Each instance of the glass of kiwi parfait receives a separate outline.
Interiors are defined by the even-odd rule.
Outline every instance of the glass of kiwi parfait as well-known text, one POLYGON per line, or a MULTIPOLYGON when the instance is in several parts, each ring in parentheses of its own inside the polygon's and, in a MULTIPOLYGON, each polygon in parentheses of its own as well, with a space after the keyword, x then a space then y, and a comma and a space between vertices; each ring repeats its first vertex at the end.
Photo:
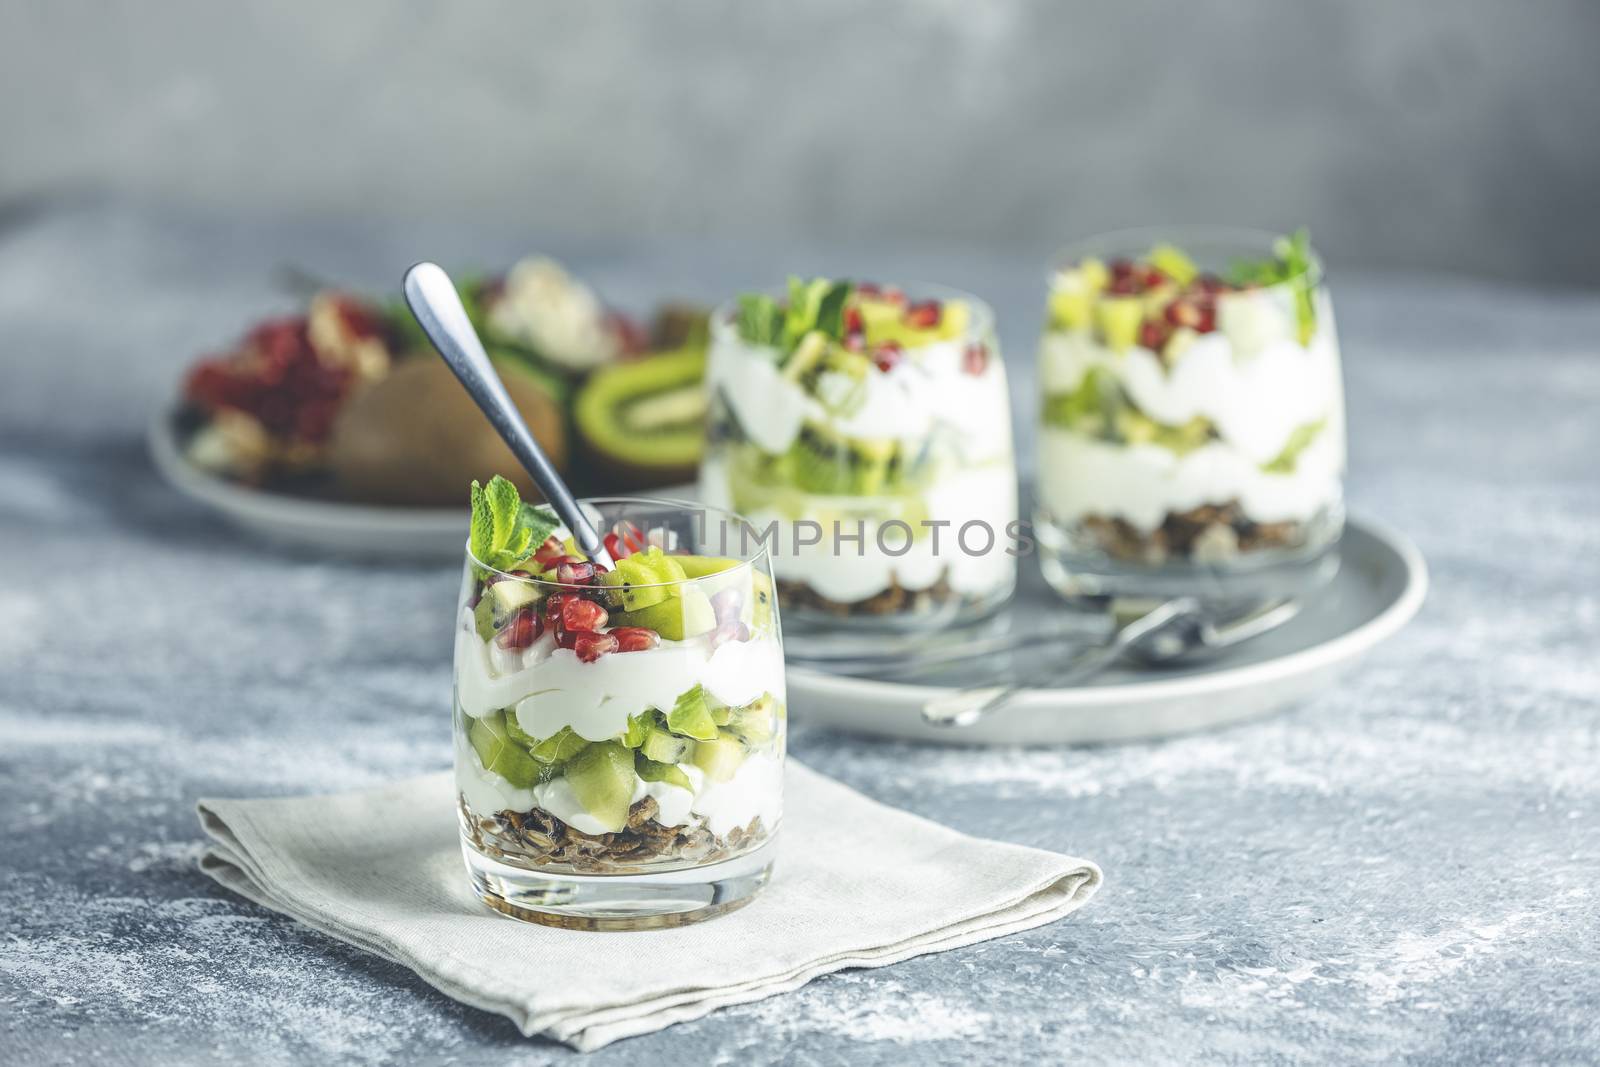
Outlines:
POLYGON ((786 713, 782 643, 767 554, 745 521, 729 513, 682 502, 597 498, 581 502, 603 537, 613 564, 586 559, 549 510, 521 503, 512 484, 496 477, 486 488, 473 484, 473 524, 455 623, 454 714, 456 783, 463 851, 473 889, 490 907, 523 920, 583 929, 638 929, 689 923, 742 906, 765 884, 772 865, 781 812, 786 713))
POLYGON ((1009 549, 1017 513, 1016 478, 1007 387, 989 306, 968 294, 930 285, 911 288, 795 277, 784 294, 748 293, 712 315, 708 373, 709 427, 701 474, 701 498, 744 515, 771 540, 779 597, 791 622, 918 628, 975 619, 1001 605, 1015 589, 1016 557, 1009 549))
POLYGON ((1345 430, 1339 348, 1321 266, 1303 230, 1290 237, 1220 228, 1122 231, 1065 248, 1052 275, 1039 372, 1041 391, 1036 532, 1045 577, 1064 596, 1198 597, 1228 601, 1298 595, 1326 581, 1339 565, 1336 548, 1342 530, 1345 430))

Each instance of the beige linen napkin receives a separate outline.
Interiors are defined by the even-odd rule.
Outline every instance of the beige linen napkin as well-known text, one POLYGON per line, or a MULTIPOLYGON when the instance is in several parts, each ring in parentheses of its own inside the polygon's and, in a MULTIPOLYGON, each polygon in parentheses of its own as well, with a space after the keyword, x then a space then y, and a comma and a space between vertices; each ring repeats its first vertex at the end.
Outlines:
POLYGON ((848 967, 874 967, 1035 927, 1063 917, 1084 903, 1100 885, 1101 873, 1094 863, 1022 846, 976 839, 878 803, 791 760, 788 765, 780 852, 772 881, 750 906, 690 927, 604 934, 558 929, 508 920, 475 900, 461 861, 452 777, 442 773, 359 792, 287 799, 200 801, 199 815, 212 844, 201 860, 201 870, 239 894, 349 943, 403 964, 453 999, 510 1017, 525 1034, 544 1034, 585 1051, 706 1014, 714 1009, 793 990, 819 975, 848 967))

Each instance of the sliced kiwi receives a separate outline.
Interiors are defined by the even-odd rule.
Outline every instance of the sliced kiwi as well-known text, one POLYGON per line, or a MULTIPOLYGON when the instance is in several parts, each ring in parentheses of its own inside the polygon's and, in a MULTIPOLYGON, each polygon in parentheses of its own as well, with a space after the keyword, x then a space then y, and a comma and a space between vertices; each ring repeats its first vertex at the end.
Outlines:
POLYGON ((874 495, 890 490, 898 472, 898 443, 890 439, 847 438, 820 424, 806 422, 790 449, 794 483, 809 492, 828 495, 874 495))
POLYGON ((722 733, 716 739, 696 742, 692 758, 694 763, 713 781, 725 782, 731 779, 745 760, 746 752, 744 745, 732 734, 722 733))
POLYGON ((580 442, 606 489, 626 489, 661 485, 691 479, 703 451, 707 400, 704 385, 706 354, 697 348, 659 354, 637 361, 612 365, 595 373, 577 394, 574 416, 580 442))
POLYGON ((515 788, 529 788, 540 779, 540 765, 508 733, 505 713, 496 711, 473 721, 468 732, 468 737, 485 769, 501 776, 515 788))
POLYGON ((661 601, 630 611, 617 612, 612 618, 613 624, 624 626, 642 626, 655 630, 663 639, 680 641, 715 629, 717 624, 714 610, 705 593, 692 584, 669 590, 669 595, 661 601))

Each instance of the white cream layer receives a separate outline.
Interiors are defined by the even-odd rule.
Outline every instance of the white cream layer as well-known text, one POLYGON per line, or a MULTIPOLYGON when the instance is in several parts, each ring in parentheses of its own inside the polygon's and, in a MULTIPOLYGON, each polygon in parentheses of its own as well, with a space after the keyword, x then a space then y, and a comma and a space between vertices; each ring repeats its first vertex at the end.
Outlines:
POLYGON ((651 707, 670 712, 679 696, 697 684, 729 706, 743 706, 769 692, 781 700, 785 698, 782 654, 777 642, 766 639, 725 643, 713 651, 708 634, 681 642, 664 640, 655 649, 605 655, 591 663, 582 662, 572 650, 558 648, 548 632, 526 650, 506 650, 477 636, 470 611, 464 608, 457 627, 455 665, 457 699, 466 715, 477 718, 502 708, 513 708, 520 728, 535 738, 547 738, 566 726, 588 741, 608 740, 624 732, 629 717, 651 707))
POLYGON ((777 351, 747 344, 721 330, 711 349, 708 377, 711 387, 720 387, 740 426, 756 446, 777 456, 792 446, 805 420, 826 426, 846 437, 901 440, 914 455, 931 432, 946 429, 964 461, 976 463, 1011 457, 1009 401, 1003 365, 996 352, 991 354, 982 373, 975 375, 963 370, 963 344, 942 341, 919 348, 887 372, 871 371, 859 386, 854 408, 836 415, 819 400, 783 376, 777 365, 777 351))
MULTIPOLYGON (((815 544, 795 545, 795 522, 775 510, 754 511, 746 516, 759 532, 776 523, 777 539, 770 555, 774 574, 782 580, 804 583, 821 596, 840 603, 857 603, 887 590, 894 582, 911 591, 928 590, 944 573, 954 591, 965 596, 982 596, 1007 590, 1015 581, 1016 557, 1009 554, 1008 526, 1017 518, 1017 491, 1014 471, 1009 463, 992 463, 984 466, 953 469, 923 493, 929 521, 944 525, 927 528, 912 524, 913 539, 907 548, 905 529, 889 524, 879 545, 880 521, 861 519, 861 543, 856 543, 857 517, 874 511, 873 497, 816 498, 816 521, 822 525, 821 540, 815 544), (844 536, 835 544, 835 520, 844 536), (963 526, 974 524, 962 538, 963 526)), ((732 502, 721 460, 708 456, 702 470, 702 495, 708 504, 731 509, 732 502)), ((879 513, 891 516, 902 512, 903 500, 884 499, 879 513)), ((803 529, 807 541, 815 531, 803 529)))

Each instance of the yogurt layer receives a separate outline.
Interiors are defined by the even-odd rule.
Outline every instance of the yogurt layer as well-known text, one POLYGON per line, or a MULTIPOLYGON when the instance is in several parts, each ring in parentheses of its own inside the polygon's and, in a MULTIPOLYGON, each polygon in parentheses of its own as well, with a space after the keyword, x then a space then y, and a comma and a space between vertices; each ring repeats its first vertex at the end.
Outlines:
MULTIPOLYGON (((928 521, 943 525, 929 528, 910 522, 912 538, 908 546, 905 527, 869 518, 860 519, 860 542, 856 517, 829 518, 821 497, 816 519, 823 527, 819 543, 796 545, 796 524, 777 511, 754 511, 746 516, 758 531, 774 527, 778 537, 770 558, 774 573, 780 580, 803 583, 821 596, 840 603, 855 603, 882 593, 895 583, 913 592, 931 588, 944 574, 954 592, 967 596, 983 596, 1006 590, 1015 582, 1016 558, 1006 552, 1011 545, 1007 526, 1017 517, 1017 493, 1014 472, 1008 462, 954 469, 924 492, 928 521), (842 536, 835 542, 833 523, 837 520, 842 536)), ((703 494, 708 504, 731 509, 732 503, 720 462, 709 458, 703 468, 703 494)), ((874 511, 874 498, 840 499, 853 517, 874 511)), ((903 511, 903 501, 885 499, 877 505, 881 514, 894 515, 903 511)), ((802 531, 808 540, 813 531, 807 528, 802 531)))
POLYGON ((547 738, 567 726, 585 740, 600 741, 615 737, 626 729, 628 718, 648 708, 671 710, 678 696, 700 683, 708 693, 730 706, 743 706, 769 691, 781 700, 785 697, 782 654, 775 640, 730 641, 712 650, 709 634, 683 641, 662 640, 656 649, 603 656, 591 664, 580 661, 574 651, 557 647, 549 632, 524 650, 506 650, 477 636, 470 611, 463 610, 456 637, 456 696, 464 713, 476 719, 501 708, 513 708, 520 727, 532 737, 547 738))

